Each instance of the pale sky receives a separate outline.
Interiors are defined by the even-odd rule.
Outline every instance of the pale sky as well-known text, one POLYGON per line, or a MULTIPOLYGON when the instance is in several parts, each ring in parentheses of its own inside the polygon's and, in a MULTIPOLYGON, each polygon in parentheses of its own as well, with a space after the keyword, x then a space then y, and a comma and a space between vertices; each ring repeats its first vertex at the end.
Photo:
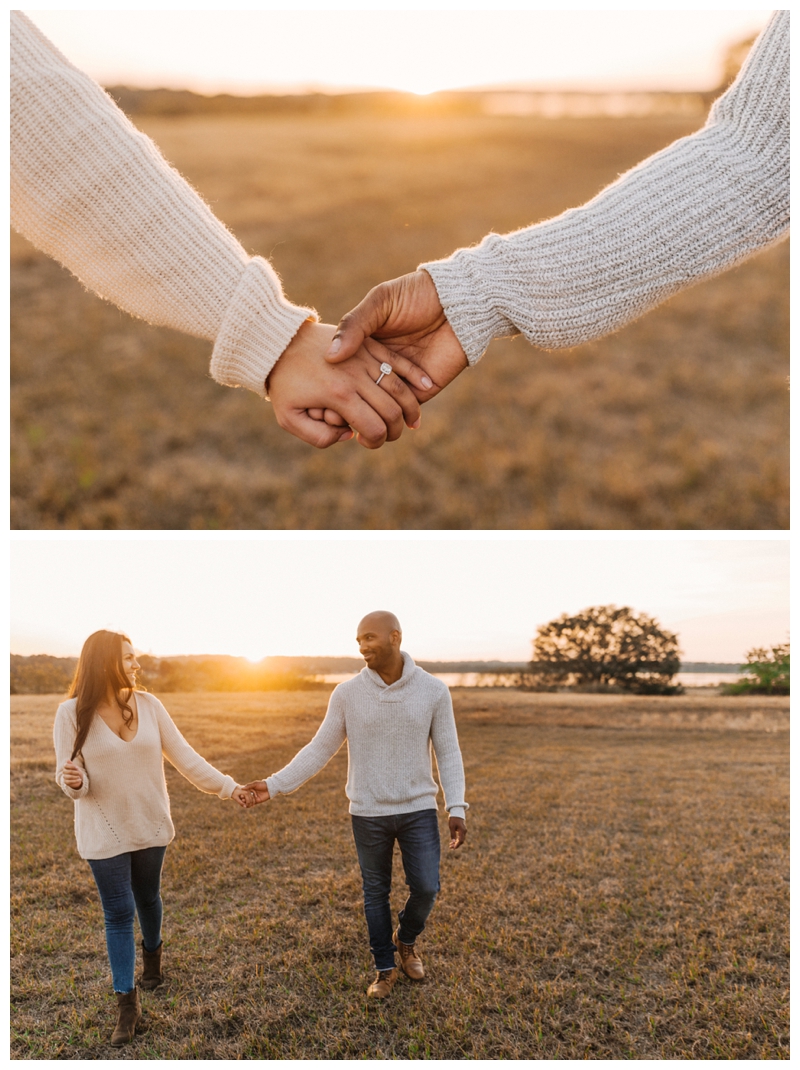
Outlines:
POLYGON ((332 10, 322 3, 319 10, 271 10, 262 4, 258 11, 191 10, 93 11, 38 10, 26 12, 70 60, 102 83, 187 88, 202 92, 230 91, 240 93, 381 87, 419 92, 481 86, 537 85, 571 88, 650 89, 712 89, 719 83, 722 56, 726 47, 763 28, 770 10, 539 10, 527 3, 524 10, 475 10, 469 5, 431 11, 392 9, 332 10))
POLYGON ((485 659, 528 660, 537 625, 596 604, 626 605, 656 617, 662 626, 678 633, 685 660, 742 661, 748 649, 788 640, 788 541, 782 540, 523 538, 502 539, 460 538, 223 538, 161 539, 62 538, 14 539, 11 544, 11 653, 77 655, 85 638, 99 627, 127 632, 138 650, 162 656, 185 654, 230 654, 259 659, 267 655, 356 656, 355 631, 361 617, 375 608, 394 610, 403 624, 405 649, 417 658, 435 660, 485 659))

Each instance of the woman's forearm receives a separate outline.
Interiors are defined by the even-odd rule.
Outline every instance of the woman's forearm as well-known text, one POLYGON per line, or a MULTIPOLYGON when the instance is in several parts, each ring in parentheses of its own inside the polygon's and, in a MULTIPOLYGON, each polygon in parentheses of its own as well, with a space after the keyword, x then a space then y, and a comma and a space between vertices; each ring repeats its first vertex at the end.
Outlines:
POLYGON ((99 85, 72 65, 22 12, 11 12, 11 217, 13 226, 45 252, 63 263, 88 287, 125 310, 152 323, 170 327, 214 341, 211 374, 225 385, 244 385, 264 395, 264 380, 300 326, 314 312, 291 305, 285 298, 277 275, 265 259, 251 258, 200 197, 166 161, 152 141, 135 128, 99 85))
POLYGON ((177 727, 162 704, 156 698, 155 707, 163 754, 178 771, 198 789, 209 794, 215 794, 222 799, 229 799, 237 785, 234 779, 218 770, 192 748, 177 727))
POLYGON ((442 306, 469 360, 476 364, 492 337, 521 333, 536 345, 549 350, 578 345, 614 331, 687 286, 721 272, 786 236, 789 225, 789 11, 776 12, 755 46, 735 84, 714 104, 705 127, 642 162, 586 204, 558 217, 508 235, 489 235, 475 248, 458 250, 450 259, 422 265, 433 278, 442 306))

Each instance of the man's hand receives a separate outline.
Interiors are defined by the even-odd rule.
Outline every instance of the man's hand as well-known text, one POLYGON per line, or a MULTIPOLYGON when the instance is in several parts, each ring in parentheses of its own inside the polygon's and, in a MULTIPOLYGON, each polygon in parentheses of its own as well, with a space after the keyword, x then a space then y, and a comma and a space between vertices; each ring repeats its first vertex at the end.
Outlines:
MULTIPOLYGON (((334 326, 307 321, 301 327, 274 367, 268 379, 268 390, 279 426, 320 449, 350 438, 357 432, 359 441, 369 448, 376 448, 401 436, 404 421, 410 427, 418 428, 420 421, 419 402, 408 385, 395 374, 386 375, 378 386, 382 357, 373 355, 371 351, 380 349, 377 343, 356 347, 352 356, 335 368, 325 361, 324 356, 335 330, 334 326)), ((419 382, 424 374, 414 367, 413 373, 419 382)))
POLYGON ((238 803, 242 808, 247 808, 247 797, 244 788, 238 785, 233 791, 231 795, 231 799, 238 803))
POLYGON ((449 830, 451 838, 449 846, 449 850, 456 850, 465 842, 467 831, 466 823, 463 818, 449 817, 449 830))
POLYGON ((71 760, 67 760, 64 766, 62 775, 65 784, 75 790, 80 789, 83 783, 83 770, 71 760))
POLYGON ((268 801, 270 797, 265 780, 247 783, 241 789, 245 797, 245 805, 250 808, 260 803, 268 801))
POLYGON ((341 320, 331 343, 326 359, 333 364, 350 358, 370 336, 380 341, 386 352, 383 359, 392 364, 397 374, 405 378, 410 366, 416 366, 425 374, 425 381, 408 379, 419 401, 424 402, 433 397, 468 366, 466 356, 444 312, 431 276, 423 269, 386 282, 374 287, 359 304, 341 320))

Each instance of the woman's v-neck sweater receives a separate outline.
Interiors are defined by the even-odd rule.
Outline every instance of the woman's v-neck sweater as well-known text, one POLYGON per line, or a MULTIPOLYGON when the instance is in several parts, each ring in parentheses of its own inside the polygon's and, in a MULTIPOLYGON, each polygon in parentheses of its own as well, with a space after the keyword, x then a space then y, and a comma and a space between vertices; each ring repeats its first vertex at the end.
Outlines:
POLYGON ((463 817, 468 805, 464 799, 464 772, 449 690, 444 683, 417 667, 409 655, 403 652, 404 666, 401 678, 388 686, 376 672, 365 667, 358 676, 340 685, 332 692, 325 718, 313 739, 289 764, 266 780, 270 796, 291 793, 321 770, 347 740, 348 748, 348 774, 346 788, 351 814, 371 817, 437 809, 438 786, 432 772, 432 754, 435 758, 447 809, 452 817, 463 817))
POLYGON ((75 803, 74 823, 79 854, 86 859, 101 859, 154 846, 165 846, 173 839, 175 831, 172 821, 163 764, 163 755, 198 789, 228 800, 237 784, 232 778, 218 771, 193 750, 181 734, 160 701, 146 692, 136 692, 138 731, 130 742, 123 741, 99 716, 95 715, 81 753, 74 761, 84 769, 83 785, 78 790, 70 787, 63 781, 63 769, 72 752, 76 735, 76 699, 70 699, 60 704, 55 717, 56 782, 75 803))

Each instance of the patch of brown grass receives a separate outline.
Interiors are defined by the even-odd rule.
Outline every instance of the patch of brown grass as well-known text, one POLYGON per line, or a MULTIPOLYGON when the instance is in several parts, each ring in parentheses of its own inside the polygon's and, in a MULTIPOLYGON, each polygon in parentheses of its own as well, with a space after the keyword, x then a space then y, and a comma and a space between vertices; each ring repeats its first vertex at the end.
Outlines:
MULTIPOLYGON (((421 987, 403 981, 385 1005, 368 1005, 364 993, 370 966, 358 873, 343 789, 347 764, 344 752, 300 792, 245 813, 198 793, 169 767, 167 774, 177 835, 167 854, 164 887, 167 985, 143 996, 148 1031, 120 1053, 108 1047, 112 1013, 100 908, 88 868, 72 847, 72 808, 52 780, 50 734, 55 697, 12 696, 12 1053, 15 1058, 144 1059, 213 1058, 788 1058, 788 700, 709 697, 627 699, 476 691, 454 692, 471 809, 467 847, 442 859, 442 893, 421 944, 430 979, 421 987)), ((324 694, 169 695, 167 704, 185 734, 211 761, 243 780, 276 770, 308 739, 324 713, 324 694)), ((403 903, 402 871, 397 867, 393 902, 403 903)))
MULTIPOLYGON (((206 375, 209 344, 137 322, 85 292, 66 272, 12 236, 12 523, 15 528, 755 528, 788 527, 788 402, 786 388, 788 333, 788 248, 785 244, 678 298, 612 337, 565 353, 546 354, 519 339, 494 342, 485 360, 423 409, 422 429, 373 454, 347 443, 321 454, 286 435, 254 396, 217 387, 206 375)), ((524 226, 586 200, 627 167, 692 129, 678 119, 562 120, 479 118, 304 119, 208 117, 149 121, 141 123, 252 252, 272 257, 292 300, 314 305, 333 322, 374 284, 496 231, 524 226)))

